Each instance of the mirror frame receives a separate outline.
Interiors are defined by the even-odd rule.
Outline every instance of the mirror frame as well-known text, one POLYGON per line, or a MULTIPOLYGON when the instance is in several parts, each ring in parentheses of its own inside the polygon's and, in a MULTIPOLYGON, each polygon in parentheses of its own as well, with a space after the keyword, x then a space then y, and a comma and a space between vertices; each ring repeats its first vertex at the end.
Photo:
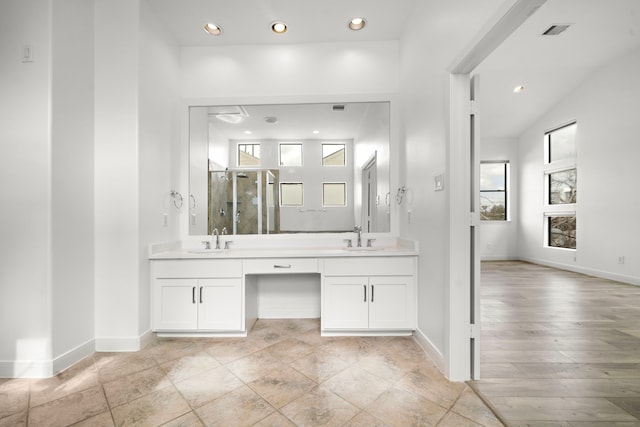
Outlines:
MULTIPOLYGON (((219 106, 240 104, 245 105, 281 104, 340 103, 373 102, 388 102, 390 111, 389 162, 390 210, 390 231, 382 233, 370 233, 379 236, 399 236, 399 217, 400 207, 395 201, 395 191, 399 188, 400 176, 399 164, 400 148, 398 118, 399 120, 398 103, 395 94, 381 93, 379 94, 358 94, 299 96, 228 97, 182 99, 180 105, 180 123, 181 127, 180 146, 180 154, 172 166, 179 170, 179 192, 188 198, 189 190, 189 107, 198 106, 219 106)), ((189 208, 183 206, 179 211, 179 235, 181 240, 199 239, 204 236, 189 235, 189 208)), ((297 233, 293 234, 234 235, 234 240, 265 238, 276 236, 326 236, 331 233, 297 233)))

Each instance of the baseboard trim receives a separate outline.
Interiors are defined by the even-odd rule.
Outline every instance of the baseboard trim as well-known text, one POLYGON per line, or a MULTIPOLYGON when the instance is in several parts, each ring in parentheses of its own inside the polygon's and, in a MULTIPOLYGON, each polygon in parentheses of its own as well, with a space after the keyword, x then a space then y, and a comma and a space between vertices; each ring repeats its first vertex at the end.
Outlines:
POLYGON ((95 352, 95 341, 92 339, 63 354, 55 358, 52 363, 53 371, 53 375, 55 375, 70 367, 76 363, 89 356, 95 352))
POLYGON ((549 267, 574 272, 586 275, 638 286, 640 286, 640 278, 613 273, 600 270, 592 269, 579 266, 532 258, 526 257, 519 257, 518 260, 549 267))
POLYGON ((138 351, 151 342, 153 337, 152 331, 148 330, 139 336, 127 337, 97 337, 95 340, 95 352, 133 352, 138 351))
POLYGON ((446 376, 448 371, 447 366, 445 359, 440 351, 433 344, 425 334, 418 328, 414 333, 414 339, 423 350, 432 360, 438 369, 446 376))

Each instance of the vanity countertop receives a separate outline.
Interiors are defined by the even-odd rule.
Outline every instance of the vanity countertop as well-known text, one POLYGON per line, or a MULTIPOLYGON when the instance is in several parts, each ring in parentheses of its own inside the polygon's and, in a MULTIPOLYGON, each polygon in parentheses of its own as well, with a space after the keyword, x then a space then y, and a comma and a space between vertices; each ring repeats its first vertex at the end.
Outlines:
POLYGON ((386 238, 381 244, 370 247, 353 247, 349 248, 344 245, 325 245, 303 246, 294 244, 290 246, 280 244, 274 245, 246 245, 225 250, 206 249, 192 245, 188 242, 170 242, 151 245, 149 249, 149 259, 154 260, 181 259, 238 259, 261 258, 321 258, 344 257, 384 257, 407 256, 418 256, 417 243, 406 239, 394 238, 386 238))

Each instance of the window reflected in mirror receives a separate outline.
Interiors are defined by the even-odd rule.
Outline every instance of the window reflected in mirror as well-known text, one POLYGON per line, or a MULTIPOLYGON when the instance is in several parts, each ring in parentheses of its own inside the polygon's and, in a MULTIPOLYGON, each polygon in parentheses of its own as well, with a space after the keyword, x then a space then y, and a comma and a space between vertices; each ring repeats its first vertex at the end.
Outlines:
POLYGON ((280 185, 281 205, 284 206, 303 206, 303 183, 281 183, 280 185))
POLYGON ((345 166, 345 144, 322 144, 322 166, 345 166))
POLYGON ((346 183, 323 183, 323 206, 346 206, 346 183))
POLYGON ((238 166, 260 166, 260 144, 238 144, 238 166))
POLYGON ((280 144, 280 166, 302 166, 303 162, 302 161, 303 156, 302 149, 302 144, 280 144))

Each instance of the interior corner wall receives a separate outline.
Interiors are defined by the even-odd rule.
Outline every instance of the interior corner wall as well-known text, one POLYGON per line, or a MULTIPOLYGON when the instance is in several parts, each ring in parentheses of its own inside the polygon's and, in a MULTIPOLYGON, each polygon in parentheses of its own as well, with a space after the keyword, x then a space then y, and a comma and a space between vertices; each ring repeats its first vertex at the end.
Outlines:
POLYGON ((189 196, 185 191, 181 210, 175 207, 169 195, 171 189, 178 188, 174 173, 171 167, 174 147, 179 139, 178 89, 179 69, 179 48, 163 28, 157 25, 158 20, 148 0, 141 2, 140 24, 139 115, 139 169, 140 239, 138 248, 139 270, 138 291, 140 296, 138 328, 138 333, 141 337, 150 330, 150 300, 148 246, 153 243, 179 239, 179 213, 189 209, 189 196))
POLYGON ((46 376, 50 369, 44 361, 51 361, 51 288, 50 277, 51 237, 51 142, 49 129, 50 121, 50 61, 51 1, 19 0, 2 1, 2 12, 0 16, 0 55, 3 64, 0 77, 0 157, 2 161, 0 180, 3 184, 3 207, 0 211, 0 234, 2 238, 0 249, 0 377, 25 376, 46 376), (32 50, 33 61, 22 62, 22 48, 28 44, 32 50))
POLYGON ((53 3, 52 36, 52 98, 51 105, 52 165, 51 183, 52 195, 52 334, 54 374, 94 351, 94 267, 93 184, 94 166, 93 55, 93 3, 82 0, 57 0, 53 3))
POLYGON ((519 220, 518 203, 519 194, 518 187, 518 174, 519 170, 518 159, 518 138, 500 138, 482 137, 480 143, 480 161, 508 161, 510 169, 510 181, 508 185, 508 221, 481 221, 480 228, 480 250, 481 260, 489 261, 518 259, 518 224, 519 220))
POLYGON ((587 274, 640 285, 640 222, 640 193, 637 188, 640 177, 638 162, 640 156, 638 108, 640 88, 637 84, 637 76, 640 69, 640 50, 636 50, 602 67, 583 82, 569 95, 540 118, 519 138, 520 196, 519 254, 522 259, 587 274), (577 250, 570 250, 545 247, 543 243, 543 138, 545 131, 573 120, 577 121, 576 142, 577 146, 577 250), (619 257, 624 257, 624 263, 619 262, 619 257))
POLYGON ((139 289, 140 250, 139 203, 140 198, 138 137, 140 16, 140 0, 95 0, 95 209, 95 273, 96 347, 97 351, 110 350, 137 350, 139 346, 139 312, 141 303, 139 289))

